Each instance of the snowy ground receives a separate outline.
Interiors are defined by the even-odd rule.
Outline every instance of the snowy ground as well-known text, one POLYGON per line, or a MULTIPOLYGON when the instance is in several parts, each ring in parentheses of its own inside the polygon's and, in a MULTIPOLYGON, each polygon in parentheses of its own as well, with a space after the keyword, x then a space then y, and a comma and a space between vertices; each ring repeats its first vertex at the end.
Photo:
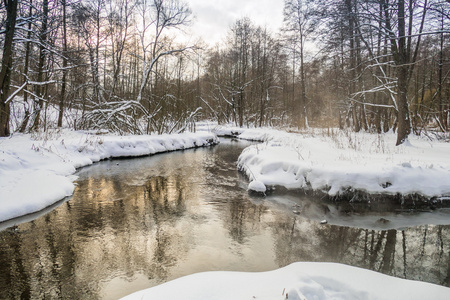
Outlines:
POLYGON ((162 152, 205 146, 218 142, 217 138, 214 134, 206 132, 153 136, 149 135, 138 136, 97 135, 86 132, 64 131, 51 131, 45 134, 32 135, 16 134, 8 138, 0 138, 0 222, 20 216, 39 211, 73 193, 75 176, 70 176, 79 168, 106 158, 149 155, 162 152))
POLYGON ((328 263, 313 263, 301 262, 274 271, 257 273, 229 272, 213 272, 199 273, 180 278, 155 287, 137 292, 123 298, 123 300, 170 299, 196 300, 201 299, 215 300, 264 299, 270 300, 283 299, 313 300, 340 299, 350 300, 373 299, 393 300, 402 299, 418 300, 429 299, 450 299, 450 289, 442 286, 392 277, 372 271, 340 264, 328 263))
MULTIPOLYGON (((311 131, 303 135, 267 129, 243 129, 227 127, 217 127, 214 131, 218 134, 238 135, 242 138, 263 142, 249 147, 240 155, 238 166, 245 171, 251 180, 248 188, 264 192, 267 186, 281 185, 290 188, 308 188, 319 189, 333 196, 351 188, 358 189, 372 193, 416 193, 429 197, 450 198, 450 143, 412 136, 407 144, 395 148, 395 134, 376 135, 361 133, 340 132, 335 130, 319 132, 311 131)), ((215 135, 209 132, 214 126, 205 122, 198 127, 199 133, 161 136, 126 136, 96 135, 85 132, 59 131, 34 136, 17 134, 9 138, 0 138, 0 221, 9 219, 40 210, 73 193, 75 169, 109 157, 137 156, 207 145, 217 141, 215 135)), ((275 271, 260 273, 214 272, 195 274, 129 295, 124 299, 450 299, 450 288, 396 278, 370 271, 338 264, 322 263, 297 263, 275 271)))
POLYGON ((226 134, 237 133, 240 138, 263 141, 263 143, 249 147, 241 154, 237 166, 246 173, 250 180, 249 189, 265 193, 267 186, 283 186, 290 189, 304 188, 322 191, 332 196, 338 195, 350 190, 358 190, 374 194, 389 194, 394 195, 398 193, 405 195, 417 194, 429 198, 435 197, 439 200, 448 200, 450 195, 450 143, 425 137, 410 136, 409 141, 403 145, 395 146, 396 137, 395 133, 380 134, 358 133, 335 130, 312 130, 303 134, 288 133, 269 129, 242 129, 226 127, 216 129, 217 134, 226 134))

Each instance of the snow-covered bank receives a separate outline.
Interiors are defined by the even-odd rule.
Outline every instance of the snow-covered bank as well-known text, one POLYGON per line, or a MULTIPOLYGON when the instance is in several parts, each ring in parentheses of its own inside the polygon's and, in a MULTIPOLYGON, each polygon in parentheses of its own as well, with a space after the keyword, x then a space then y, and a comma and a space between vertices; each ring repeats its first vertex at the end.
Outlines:
POLYGON ((245 172, 251 181, 249 188, 263 193, 267 186, 282 186, 292 189, 310 189, 322 191, 331 196, 343 194, 350 190, 357 190, 373 194, 408 195, 417 194, 428 198, 435 197, 445 201, 450 194, 450 143, 433 139, 411 135, 408 142, 403 145, 395 146, 395 133, 378 134, 360 133, 335 130, 310 131, 302 134, 290 133, 268 129, 245 129, 218 127, 217 134, 235 133, 239 138, 264 141, 264 143, 248 147, 241 155, 238 162, 238 167, 245 172))
POLYGON ((450 299, 450 289, 445 287, 422 282, 407 280, 384 275, 376 272, 334 263, 304 263, 296 263, 274 271, 258 273, 228 272, 213 272, 199 273, 180 278, 149 289, 140 291, 123 298, 124 300, 143 299, 206 299, 210 300, 229 299, 302 299, 314 299, 318 300, 333 299, 384 299, 418 299, 450 299))
POLYGON ((0 222, 23 215, 38 211, 72 194, 74 190, 74 176, 71 176, 76 169, 107 158, 150 155, 163 152, 206 146, 218 143, 218 139, 214 134, 206 132, 165 135, 124 136, 108 135, 100 135, 65 130, 61 131, 55 131, 37 136, 18 134, 8 138, 0 138, 0 222))

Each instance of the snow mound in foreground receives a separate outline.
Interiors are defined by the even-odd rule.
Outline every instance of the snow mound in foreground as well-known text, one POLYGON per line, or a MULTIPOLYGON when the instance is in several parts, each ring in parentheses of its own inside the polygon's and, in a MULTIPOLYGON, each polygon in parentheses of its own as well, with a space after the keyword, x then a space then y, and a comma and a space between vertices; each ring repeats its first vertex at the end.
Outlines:
POLYGON ((231 299, 235 300, 242 299, 314 299, 318 300, 333 299, 374 299, 392 300, 405 299, 433 299, 438 300, 450 299, 450 289, 445 287, 427 283, 396 278, 372 271, 340 264, 330 263, 316 263, 302 262, 292 264, 286 267, 273 271, 257 273, 231 272, 210 272, 194 274, 171 281, 155 287, 137 292, 122 298, 123 300, 146 299, 170 299, 197 300, 206 299, 210 300, 231 299))

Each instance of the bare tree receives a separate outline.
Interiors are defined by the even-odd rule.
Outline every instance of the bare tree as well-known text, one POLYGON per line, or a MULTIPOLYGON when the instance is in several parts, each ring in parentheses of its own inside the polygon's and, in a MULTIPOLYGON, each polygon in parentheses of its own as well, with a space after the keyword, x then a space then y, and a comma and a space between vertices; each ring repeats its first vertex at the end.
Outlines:
POLYGON ((25 58, 23 75, 25 86, 24 88, 25 90, 23 98, 24 113, 24 117, 20 126, 19 131, 23 133, 25 131, 31 115, 28 100, 29 93, 26 92, 27 88, 30 60, 31 53, 31 49, 32 21, 31 21, 33 14, 33 4, 32 0, 30 0, 29 10, 28 14, 27 23, 27 31, 26 36, 27 41, 25 43, 25 58))
POLYGON ((10 103, 9 94, 10 88, 13 58, 13 40, 15 32, 16 17, 17 15, 18 0, 4 0, 4 4, 6 8, 6 13, 7 13, 5 25, 5 37, 3 49, 2 64, 0 71, 0 136, 9 136, 10 132, 9 124, 10 116, 10 103))
POLYGON ((42 6, 41 25, 39 37, 39 57, 37 73, 37 83, 35 87, 34 112, 32 129, 37 130, 40 125, 40 113, 43 108, 44 104, 44 86, 41 84, 44 80, 45 73, 47 73, 44 69, 46 61, 46 48, 48 33, 48 23, 49 11, 48 0, 43 0, 42 6))
POLYGON ((62 67, 61 92, 59 104, 58 124, 57 125, 58 127, 62 127, 65 98, 66 96, 67 74, 68 60, 67 54, 68 49, 67 44, 67 21, 66 23, 67 16, 66 12, 67 4, 66 0, 61 0, 62 11, 63 35, 62 40, 63 38, 62 60, 63 60, 62 67))
MULTIPOLYGON (((305 0, 285 0, 284 7, 284 29, 288 35, 287 40, 288 47, 291 47, 293 54, 293 60, 295 61, 298 56, 300 63, 300 84, 301 94, 298 106, 298 111, 302 117, 303 120, 297 124, 303 127, 308 127, 307 114, 306 76, 305 63, 305 53, 306 51, 305 46, 308 39, 313 32, 317 25, 314 18, 312 7, 313 4, 305 0)), ((295 75, 295 64, 294 62, 293 69, 295 75)))
POLYGON ((179 29, 189 23, 191 12, 188 5, 177 0, 149 0, 151 1, 143 0, 138 7, 141 19, 138 30, 141 47, 142 76, 140 85, 138 90, 136 102, 142 104, 152 112, 147 115, 147 132, 151 132, 152 122, 155 122, 154 117, 160 108, 156 103, 151 103, 151 91, 144 100, 145 91, 151 78, 152 73, 157 63, 162 57, 178 53, 185 51, 189 47, 172 48, 170 41, 164 34, 171 29, 179 29), (148 39, 148 35, 153 29, 153 35, 152 39, 148 39))
POLYGON ((133 2, 126 0, 118 0, 120 1, 108 0, 108 7, 109 9, 107 18, 108 24, 108 33, 110 40, 112 68, 112 81, 109 92, 111 97, 116 97, 117 89, 121 88, 123 91, 123 87, 120 87, 119 76, 122 71, 122 64, 126 47, 126 43, 130 33, 130 31, 134 6, 133 2))

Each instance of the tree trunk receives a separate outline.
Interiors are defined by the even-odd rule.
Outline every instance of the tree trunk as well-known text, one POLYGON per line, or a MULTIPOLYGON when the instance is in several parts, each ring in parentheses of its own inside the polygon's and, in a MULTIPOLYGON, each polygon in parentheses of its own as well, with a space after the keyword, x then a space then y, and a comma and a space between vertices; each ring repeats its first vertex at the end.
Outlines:
POLYGON ((398 67, 398 94, 397 98, 398 106, 398 114, 397 123, 398 121, 397 140, 396 145, 402 144, 408 137, 411 132, 411 126, 409 110, 407 98, 408 84, 407 76, 408 72, 408 67, 405 65, 398 67))
MULTIPOLYGON (((24 75, 24 82, 27 82, 28 78, 29 62, 30 58, 31 44, 31 32, 32 24, 31 20, 33 12, 33 8, 32 1, 30 1, 29 13, 28 16, 30 20, 28 23, 28 29, 26 47, 25 51, 24 75)), ((26 132, 25 131, 30 118, 30 111, 28 107, 28 95, 27 86, 25 86, 25 90, 23 98, 24 106, 24 111, 25 113, 24 118, 20 127, 19 126, 19 131, 22 133, 26 132)))
POLYGON ((66 0, 62 0, 63 18, 63 71, 61 87, 61 92, 59 106, 58 127, 62 127, 63 114, 64 106, 66 91, 66 87, 67 67, 68 63, 67 62, 67 37, 66 16, 66 0))
MULTIPOLYGON (((39 83, 43 82, 45 60, 46 56, 45 51, 45 45, 47 38, 48 13, 48 0, 43 0, 43 11, 41 31, 39 40, 40 40, 38 69, 37 82, 39 83)), ((34 120, 32 129, 37 130, 40 124, 40 113, 43 107, 44 102, 43 99, 43 85, 37 85, 36 90, 36 97, 39 99, 35 99, 35 105, 34 120)))
POLYGON ((398 107, 398 115, 397 120, 398 124, 397 139, 396 145, 402 144, 408 137, 411 131, 411 125, 407 98, 408 84, 408 76, 410 69, 409 63, 410 57, 407 46, 405 32, 405 12, 404 1, 398 1, 398 49, 396 59, 398 82, 398 93, 397 97, 398 107))
POLYGON ((307 122, 307 108, 306 87, 306 79, 304 61, 304 39, 303 30, 304 29, 300 28, 300 68, 301 90, 301 97, 300 112, 300 116, 303 116, 301 123, 302 128, 306 128, 308 127, 307 122))
POLYGON ((348 18, 348 32, 349 36, 350 58, 350 79, 348 95, 349 99, 351 99, 352 103, 352 109, 351 113, 352 113, 353 128, 355 132, 360 132, 360 126, 358 112, 358 107, 357 103, 353 100, 353 96, 356 91, 356 68, 357 64, 356 57, 356 46, 355 41, 356 43, 355 28, 355 22, 353 14, 353 4, 351 0, 346 0, 345 2, 347 10, 348 18))
POLYGON ((441 29, 442 31, 440 35, 440 42, 439 57, 438 80, 438 88, 437 92, 439 116, 440 121, 445 132, 448 128, 447 119, 445 111, 445 105, 443 102, 442 92, 443 86, 443 76, 444 54, 444 18, 443 14, 441 17, 441 29))
POLYGON ((10 134, 9 122, 10 116, 10 104, 6 101, 8 98, 10 86, 12 62, 13 39, 15 30, 18 0, 5 0, 7 13, 6 19, 5 30, 6 34, 5 35, 4 46, 2 60, 2 64, 0 72, 0 136, 9 136, 10 134))

